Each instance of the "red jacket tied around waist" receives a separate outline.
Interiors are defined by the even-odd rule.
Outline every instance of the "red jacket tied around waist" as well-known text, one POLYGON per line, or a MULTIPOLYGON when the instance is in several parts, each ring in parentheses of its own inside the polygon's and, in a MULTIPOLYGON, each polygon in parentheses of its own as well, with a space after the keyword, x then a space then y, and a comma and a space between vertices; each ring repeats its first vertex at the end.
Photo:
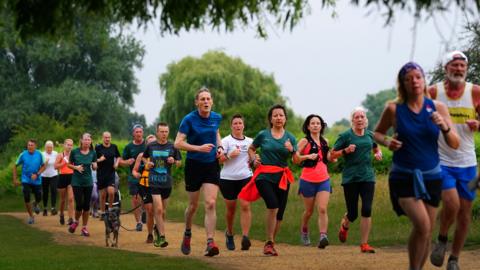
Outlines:
POLYGON ((271 165, 261 165, 255 170, 251 179, 242 189, 238 197, 243 200, 251 202, 255 201, 261 197, 258 191, 256 186, 255 181, 258 176, 263 173, 269 173, 267 174, 278 173, 283 172, 281 179, 279 183, 279 189, 286 190, 288 186, 288 183, 293 183, 294 179, 293 175, 291 171, 288 167, 282 167, 271 165))

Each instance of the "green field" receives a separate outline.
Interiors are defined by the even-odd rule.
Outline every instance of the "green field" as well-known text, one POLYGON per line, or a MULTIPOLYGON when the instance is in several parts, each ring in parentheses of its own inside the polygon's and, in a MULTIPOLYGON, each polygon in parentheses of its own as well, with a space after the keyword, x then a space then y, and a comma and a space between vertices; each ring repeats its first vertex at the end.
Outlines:
MULTIPOLYGON (((370 236, 370 243, 375 246, 387 246, 404 245, 407 241, 410 229, 410 223, 406 217, 397 217, 392 209, 388 193, 387 177, 381 174, 377 179, 372 218, 372 230, 370 236)), ((299 236, 301 215, 303 211, 303 202, 297 194, 298 187, 296 182, 291 188, 287 207, 281 229, 276 241, 297 245, 300 244, 299 236)), ((337 237, 340 219, 346 211, 343 192, 340 182, 339 175, 332 175, 333 189, 328 208, 329 220, 329 239, 332 244, 340 244, 337 237)), ((188 202, 183 182, 177 181, 170 199, 167 214, 168 220, 172 221, 183 222, 183 214, 188 202)), ((260 199, 252 205, 253 217, 251 235, 252 239, 265 240, 265 227, 264 223, 265 211, 264 201, 260 199)), ((15 194, 9 193, 0 194, 0 212, 13 211, 24 211, 20 189, 15 194)), ((480 220, 475 218, 471 226, 466 246, 480 246, 480 220)), ((224 230, 225 226, 225 206, 220 192, 217 202, 217 229, 224 230)), ((359 224, 358 220, 351 225, 347 244, 359 245, 359 224)), ((310 228, 312 243, 318 240, 317 217, 316 212, 310 222, 310 228)), ((126 184, 122 180, 123 210, 130 210, 130 198, 126 189, 126 184)), ((194 223, 203 226, 203 207, 201 202, 194 223)), ((235 230, 239 234, 240 228, 237 214, 235 230)), ((219 235, 217 241, 223 242, 223 236, 219 235)), ((478 199, 475 204, 475 209, 478 209, 478 199)))
MULTIPOLYGON (((384 174, 377 177, 376 191, 373 204, 372 223, 372 230, 370 236, 370 243, 375 246, 389 246, 402 245, 406 244, 410 230, 410 223, 405 216, 397 217, 392 209, 389 197, 387 177, 384 174)), ((301 197, 297 195, 298 189, 297 181, 291 188, 289 198, 282 225, 277 241, 296 245, 300 245, 300 223, 303 210, 303 203, 301 197)), ((340 182, 339 175, 333 175, 333 192, 331 196, 328 208, 329 220, 329 237, 331 244, 340 244, 337 235, 340 221, 346 210, 342 188, 340 182)), ((187 202, 187 197, 181 182, 174 191, 169 202, 168 214, 168 219, 181 222, 183 221, 183 215, 187 202)), ((253 217, 251 235, 254 239, 265 240, 265 206, 263 200, 260 199, 252 205, 253 217)), ((469 246, 480 244, 480 220, 474 220, 470 230, 466 245, 469 246)), ((225 207, 220 192, 217 203, 217 229, 224 230, 225 226, 225 207)), ((347 244, 359 245, 359 219, 351 225, 349 232, 349 238, 347 244)), ((310 229, 312 242, 315 243, 318 239, 319 235, 317 225, 317 214, 315 213, 310 222, 310 229)), ((199 225, 203 225, 203 207, 201 206, 194 222, 199 225)), ((236 232, 241 233, 237 214, 235 229, 236 232)), ((223 240, 223 236, 219 236, 223 240)))
POLYGON ((38 230, 13 217, 0 215, 0 269, 5 270, 33 269, 40 270, 93 269, 112 270, 127 269, 213 269, 205 263, 199 261, 186 258, 179 259, 175 258, 167 258, 152 254, 140 253, 90 246, 70 245, 68 246, 56 244, 53 239, 50 233, 38 230))

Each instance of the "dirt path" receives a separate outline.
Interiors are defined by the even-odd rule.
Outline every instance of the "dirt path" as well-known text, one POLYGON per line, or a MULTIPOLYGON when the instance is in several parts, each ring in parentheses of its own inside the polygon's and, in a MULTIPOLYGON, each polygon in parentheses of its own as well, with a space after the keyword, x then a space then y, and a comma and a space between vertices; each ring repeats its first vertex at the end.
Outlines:
MULTIPOLYGON (((284 244, 279 244, 275 247, 281 256, 275 257, 266 257, 262 255, 263 241, 252 241, 252 248, 248 251, 228 251, 224 246, 223 232, 217 231, 217 242, 220 247, 220 255, 213 258, 204 257, 203 252, 205 247, 204 230, 200 227, 193 227, 192 254, 187 257, 180 252, 179 248, 184 227, 181 223, 168 222, 166 228, 168 240, 170 244, 167 248, 161 249, 145 243, 146 235, 145 226, 143 232, 132 232, 121 230, 119 240, 119 248, 125 250, 158 254, 164 256, 199 259, 208 263, 218 269, 270 269, 280 270, 303 269, 340 269, 344 270, 355 269, 408 269, 408 264, 406 248, 385 248, 377 249, 377 254, 361 254, 357 246, 340 245, 330 246, 323 250, 313 247, 296 246, 284 244)), ((91 237, 81 237, 78 229, 74 235, 67 232, 67 226, 61 226, 58 222, 58 216, 37 216, 33 227, 53 233, 54 239, 60 244, 76 244, 105 246, 104 233, 104 224, 97 219, 91 219, 89 226, 91 237)), ((480 250, 463 251, 460 263, 461 269, 480 269, 480 250)), ((122 223, 126 228, 134 228, 133 216, 123 216, 122 223)), ((26 220, 26 213, 8 213, 22 220, 26 220)), ((439 269, 428 263, 424 269, 439 269)))

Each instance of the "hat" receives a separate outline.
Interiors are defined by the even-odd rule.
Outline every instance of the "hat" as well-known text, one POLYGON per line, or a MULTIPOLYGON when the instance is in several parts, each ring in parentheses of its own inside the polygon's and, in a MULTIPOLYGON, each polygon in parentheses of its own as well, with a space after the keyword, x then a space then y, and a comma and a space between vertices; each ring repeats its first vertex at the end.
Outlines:
POLYGON ((455 51, 448 52, 447 55, 446 53, 443 59, 442 64, 444 67, 449 63, 454 60, 461 59, 459 60, 463 60, 467 63, 468 63, 468 59, 466 55, 462 52, 457 50, 455 51))

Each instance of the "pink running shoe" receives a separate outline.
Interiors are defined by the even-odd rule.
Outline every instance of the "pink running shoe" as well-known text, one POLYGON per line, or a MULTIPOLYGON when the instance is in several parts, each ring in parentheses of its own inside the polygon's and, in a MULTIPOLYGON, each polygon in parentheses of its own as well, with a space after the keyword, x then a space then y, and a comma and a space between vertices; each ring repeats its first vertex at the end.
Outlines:
POLYGON ((90 235, 86 227, 83 227, 81 231, 81 235, 86 237, 90 236, 90 235))

